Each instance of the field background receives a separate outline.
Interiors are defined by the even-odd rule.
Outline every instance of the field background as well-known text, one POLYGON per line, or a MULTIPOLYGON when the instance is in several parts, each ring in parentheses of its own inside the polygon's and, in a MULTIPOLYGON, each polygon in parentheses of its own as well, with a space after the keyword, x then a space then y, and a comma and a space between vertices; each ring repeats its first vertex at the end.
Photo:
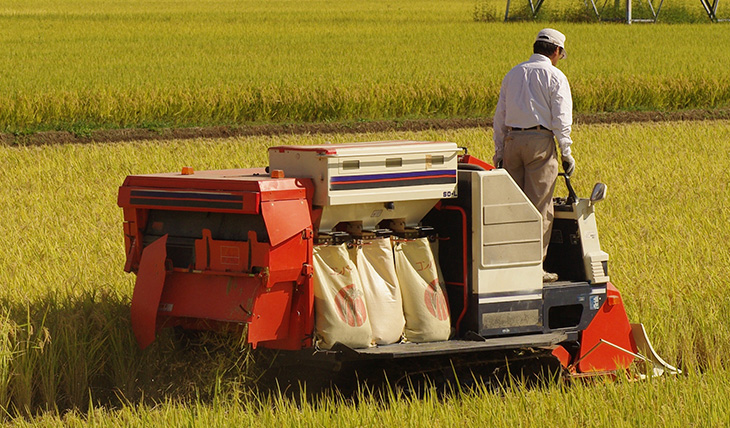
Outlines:
POLYGON ((122 215, 116 204, 116 190, 127 174, 177 170, 185 164, 204 169, 264 166, 266 149, 269 145, 401 139, 441 139, 468 147, 474 155, 491 158, 491 129, 345 135, 262 137, 239 139, 25 147, 0 147, 0 197, 6 214, 0 232, 2 287, 0 291, 0 399, 11 414, 28 414, 49 410, 44 423, 60 423, 55 411, 66 409, 89 410, 89 404, 122 406, 122 415, 98 408, 91 414, 71 413, 66 418, 106 425, 145 424, 150 421, 164 425, 193 420, 202 425, 231 418, 248 421, 263 412, 259 427, 270 421, 309 425, 357 425, 372 414, 393 422, 406 407, 413 427, 431 416, 449 426, 492 417, 502 425, 538 426, 524 421, 536 412, 568 426, 582 420, 586 426, 600 426, 607 421, 649 421, 658 411, 670 425, 700 420, 728 420, 730 329, 726 316, 730 313, 730 230, 730 172, 730 124, 726 121, 576 126, 574 133, 578 169, 573 181, 578 193, 586 196, 595 181, 606 182, 610 197, 597 208, 603 248, 611 255, 610 276, 624 295, 630 320, 644 322, 660 355, 681 366, 687 376, 641 383, 579 385, 563 390, 558 386, 529 391, 513 390, 505 396, 486 392, 470 394, 444 402, 411 400, 381 409, 329 401, 301 409, 283 399, 275 403, 254 401, 245 391, 252 381, 251 355, 234 340, 206 340, 183 346, 167 331, 145 352, 138 351, 131 334, 128 311, 134 276, 123 273, 122 215))
MULTIPOLYGON (((6 48, 0 50, 0 131, 20 135, 45 130, 62 130, 85 135, 98 128, 153 128, 281 123, 448 117, 485 117, 493 112, 502 76, 511 66, 529 57, 536 32, 547 22, 475 23, 474 12, 484 7, 501 17, 506 2, 499 0, 341 0, 208 1, 10 0, 0 4, 0 44, 6 48)), ((567 36, 568 59, 560 64, 570 79, 577 113, 631 110, 717 109, 730 107, 730 32, 725 24, 712 24, 701 18, 702 10, 698 1, 668 0, 663 8, 668 21, 699 21, 695 24, 634 25, 554 22, 567 36)), ((564 10, 584 7, 581 0, 547 0, 542 13, 561 17, 564 10)))
MULTIPOLYGON (((122 213, 116 205, 116 191, 126 175, 178 170, 185 164, 201 169, 263 166, 267 146, 390 139, 452 140, 483 159, 492 159, 490 128, 346 135, 311 135, 79 145, 0 145, 0 199, 3 215, 0 240, 0 421, 14 424, 140 426, 251 424, 261 426, 443 425, 564 426, 722 426, 730 419, 730 375, 727 358, 730 347, 730 230, 730 121, 715 121, 575 126, 576 190, 586 196, 595 181, 608 183, 610 197, 597 208, 602 245, 611 256, 610 275, 625 297, 630 320, 644 322, 660 355, 683 368, 684 376, 639 383, 618 382, 526 389, 517 387, 500 394, 477 390, 447 400, 404 398, 386 404, 364 398, 360 406, 329 398, 320 403, 255 398, 247 390, 256 375, 251 354, 237 341, 208 337, 183 346, 167 331, 145 352, 138 351, 131 333, 128 310, 135 276, 123 273, 122 213)), ((449 118, 489 118, 495 105, 501 76, 513 65, 529 56, 534 34, 547 24, 567 33, 569 58, 559 64, 571 81, 577 113, 654 111, 662 113, 686 109, 721 111, 730 107, 730 32, 725 24, 707 24, 696 1, 666 1, 664 13, 678 24, 636 25, 554 22, 475 22, 475 10, 500 17, 504 4, 490 1, 204 1, 162 1, 12 0, 0 4, 0 70, 0 132, 21 136, 52 129, 84 136, 97 129, 136 127, 160 130, 170 127, 449 118)), ((582 1, 546 2, 544 13, 552 20, 582 1)))

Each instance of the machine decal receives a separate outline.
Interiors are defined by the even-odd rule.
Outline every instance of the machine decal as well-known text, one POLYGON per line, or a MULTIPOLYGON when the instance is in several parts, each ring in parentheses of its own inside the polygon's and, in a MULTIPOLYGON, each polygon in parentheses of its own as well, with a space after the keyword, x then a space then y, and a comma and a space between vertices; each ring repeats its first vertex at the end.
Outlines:
POLYGON ((600 295, 591 295, 590 298, 590 309, 593 310, 597 310, 600 308, 601 298, 600 300, 600 295))
POLYGON ((456 183, 456 170, 437 170, 435 171, 424 171, 404 173, 359 175, 355 176, 342 176, 332 177, 330 181, 330 187, 332 191, 341 190, 368 189, 373 188, 401 187, 456 183))
POLYGON ((238 247, 234 246, 226 246, 220 245, 220 263, 227 265, 238 265, 240 262, 240 251, 238 247))
POLYGON ((131 190, 130 205, 155 206, 180 207, 199 208, 232 209, 243 209, 243 196, 225 193, 201 192, 187 192, 156 190, 131 190))

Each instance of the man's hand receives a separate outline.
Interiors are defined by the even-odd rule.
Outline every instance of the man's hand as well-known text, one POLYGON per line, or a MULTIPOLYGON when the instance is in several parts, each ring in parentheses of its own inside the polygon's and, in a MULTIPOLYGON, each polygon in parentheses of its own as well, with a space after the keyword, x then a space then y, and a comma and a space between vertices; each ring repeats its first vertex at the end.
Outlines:
POLYGON ((573 173, 575 169, 575 161, 571 155, 566 155, 568 156, 562 156, 562 165, 563 169, 567 176, 571 176, 573 173))

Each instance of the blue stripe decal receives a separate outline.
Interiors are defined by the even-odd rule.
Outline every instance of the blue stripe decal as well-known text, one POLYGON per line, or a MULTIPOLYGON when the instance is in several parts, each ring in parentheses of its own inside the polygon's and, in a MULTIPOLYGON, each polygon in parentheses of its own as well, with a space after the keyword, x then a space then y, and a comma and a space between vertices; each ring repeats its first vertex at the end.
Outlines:
POLYGON ((172 191, 154 190, 132 190, 130 196, 141 198, 159 198, 184 199, 220 200, 225 201, 242 201, 243 197, 239 195, 220 193, 207 193, 185 192, 172 191))
POLYGON ((404 173, 380 174, 376 174, 352 176, 340 176, 331 178, 331 183, 343 182, 369 180, 381 180, 405 178, 418 178, 436 176, 449 175, 455 177, 456 175, 456 170, 433 170, 431 171, 424 171, 404 173))

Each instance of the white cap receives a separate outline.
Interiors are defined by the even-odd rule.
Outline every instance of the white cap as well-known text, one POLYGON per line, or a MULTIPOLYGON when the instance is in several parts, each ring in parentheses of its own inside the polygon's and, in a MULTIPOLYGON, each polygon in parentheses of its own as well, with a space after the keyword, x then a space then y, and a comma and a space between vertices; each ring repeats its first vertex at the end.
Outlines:
POLYGON ((560 32, 556 30, 549 28, 545 28, 540 31, 537 36, 535 41, 541 41, 550 43, 555 45, 563 49, 563 57, 567 56, 567 52, 565 52, 565 44, 566 36, 560 32))

